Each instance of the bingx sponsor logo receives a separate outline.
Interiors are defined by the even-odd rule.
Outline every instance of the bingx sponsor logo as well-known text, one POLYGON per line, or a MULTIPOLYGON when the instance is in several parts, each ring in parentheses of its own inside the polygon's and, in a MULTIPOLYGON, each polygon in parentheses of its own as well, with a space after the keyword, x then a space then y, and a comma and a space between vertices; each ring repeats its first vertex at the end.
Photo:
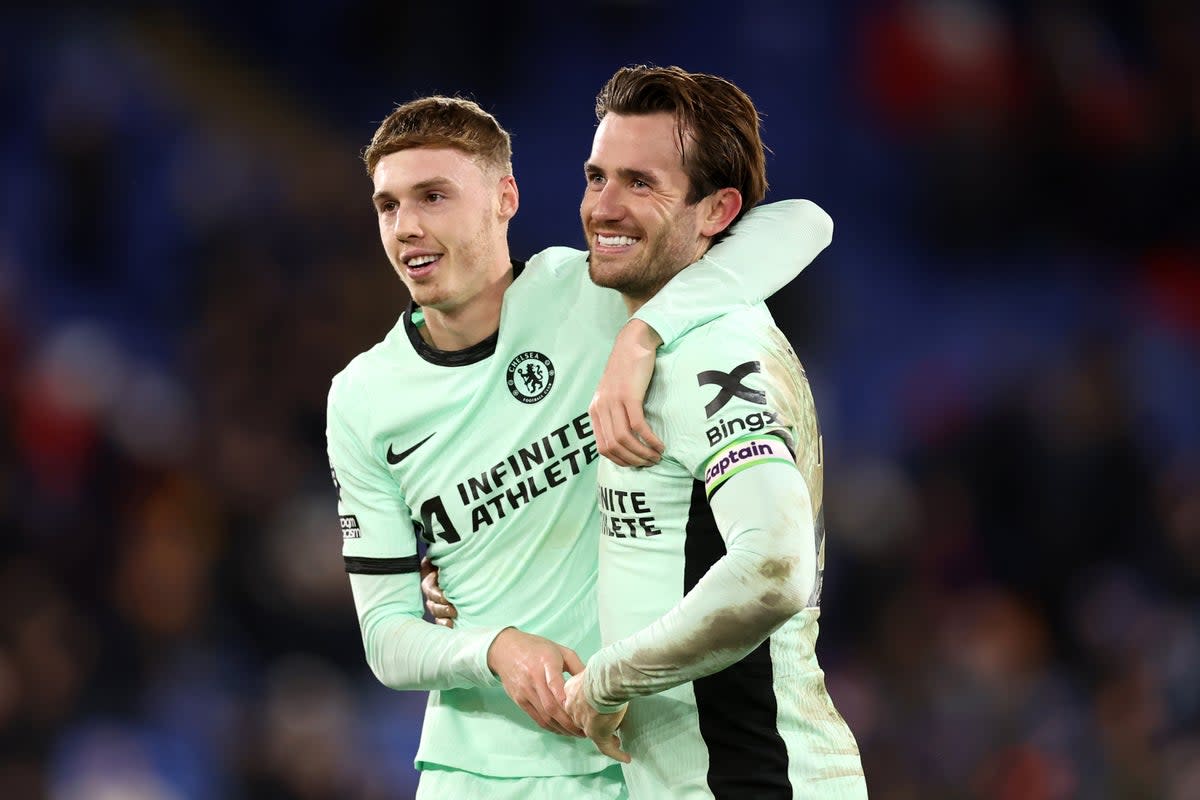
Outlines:
POLYGON ((741 381, 752 373, 761 372, 761 364, 757 361, 750 361, 741 364, 728 373, 717 370, 706 370, 697 374, 698 386, 714 384, 720 387, 720 391, 715 398, 705 406, 706 417, 711 417, 735 397, 760 405, 766 405, 766 392, 745 386, 741 381))

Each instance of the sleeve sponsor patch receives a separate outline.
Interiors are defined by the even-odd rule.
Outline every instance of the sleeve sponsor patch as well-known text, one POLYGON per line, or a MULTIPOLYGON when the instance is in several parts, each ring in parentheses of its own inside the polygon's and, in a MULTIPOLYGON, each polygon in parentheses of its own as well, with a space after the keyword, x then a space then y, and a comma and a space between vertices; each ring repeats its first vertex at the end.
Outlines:
POLYGON ((734 475, 756 465, 771 462, 778 462, 795 465, 793 458, 783 441, 774 436, 751 436, 738 439, 725 445, 710 458, 705 467, 704 480, 707 498, 711 498, 724 482, 734 475))
POLYGON ((766 393, 761 390, 751 389, 743 384, 742 380, 750 374, 761 372, 761 364, 757 361, 749 361, 739 365, 728 373, 717 370, 706 370, 697 374, 698 385, 702 387, 709 384, 717 385, 721 391, 704 407, 706 417, 710 418, 735 397, 755 404, 766 405, 766 393))
POLYGON ((340 515, 339 518, 343 540, 361 538, 361 532, 356 515, 340 515))

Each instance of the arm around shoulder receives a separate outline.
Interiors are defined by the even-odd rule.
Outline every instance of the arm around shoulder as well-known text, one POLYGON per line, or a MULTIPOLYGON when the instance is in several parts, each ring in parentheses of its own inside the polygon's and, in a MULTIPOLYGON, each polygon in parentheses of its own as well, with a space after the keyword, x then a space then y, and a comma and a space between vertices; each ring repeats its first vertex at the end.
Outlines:
POLYGON ((668 346, 689 331, 743 305, 755 305, 765 300, 800 274, 832 240, 833 223, 828 214, 816 204, 807 200, 785 200, 752 208, 732 229, 726 238, 711 248, 699 261, 678 273, 657 295, 641 307, 634 316, 650 325, 668 346))
POLYGON ((749 284, 743 295, 746 304, 755 304, 764 300, 795 278, 832 242, 833 220, 820 206, 810 200, 792 199, 759 206, 751 210, 731 229, 728 237, 710 249, 705 259, 738 271, 746 278, 749 284))

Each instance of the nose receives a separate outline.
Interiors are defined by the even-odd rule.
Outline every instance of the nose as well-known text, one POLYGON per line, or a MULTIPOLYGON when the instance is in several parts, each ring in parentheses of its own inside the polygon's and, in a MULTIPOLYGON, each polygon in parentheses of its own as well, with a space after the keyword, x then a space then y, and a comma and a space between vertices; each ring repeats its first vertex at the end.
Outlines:
POLYGON ((600 188, 587 193, 587 200, 590 201, 588 211, 590 218, 595 221, 612 221, 620 219, 625 213, 620 187, 616 185, 614 181, 608 181, 600 188))
POLYGON ((394 213, 392 223, 392 232, 395 238, 399 241, 423 237, 423 232, 418 215, 409 203, 401 203, 394 213))

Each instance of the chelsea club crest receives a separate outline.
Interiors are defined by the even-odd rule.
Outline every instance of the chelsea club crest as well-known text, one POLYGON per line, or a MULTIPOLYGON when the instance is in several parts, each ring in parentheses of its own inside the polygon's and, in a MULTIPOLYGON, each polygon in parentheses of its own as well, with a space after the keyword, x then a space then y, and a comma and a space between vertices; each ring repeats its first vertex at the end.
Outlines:
POLYGON ((554 383, 555 375, 555 367, 549 358, 540 352, 527 351, 519 354, 510 361, 507 368, 506 380, 509 391, 518 400, 527 404, 535 403, 543 399, 550 391, 554 383))

